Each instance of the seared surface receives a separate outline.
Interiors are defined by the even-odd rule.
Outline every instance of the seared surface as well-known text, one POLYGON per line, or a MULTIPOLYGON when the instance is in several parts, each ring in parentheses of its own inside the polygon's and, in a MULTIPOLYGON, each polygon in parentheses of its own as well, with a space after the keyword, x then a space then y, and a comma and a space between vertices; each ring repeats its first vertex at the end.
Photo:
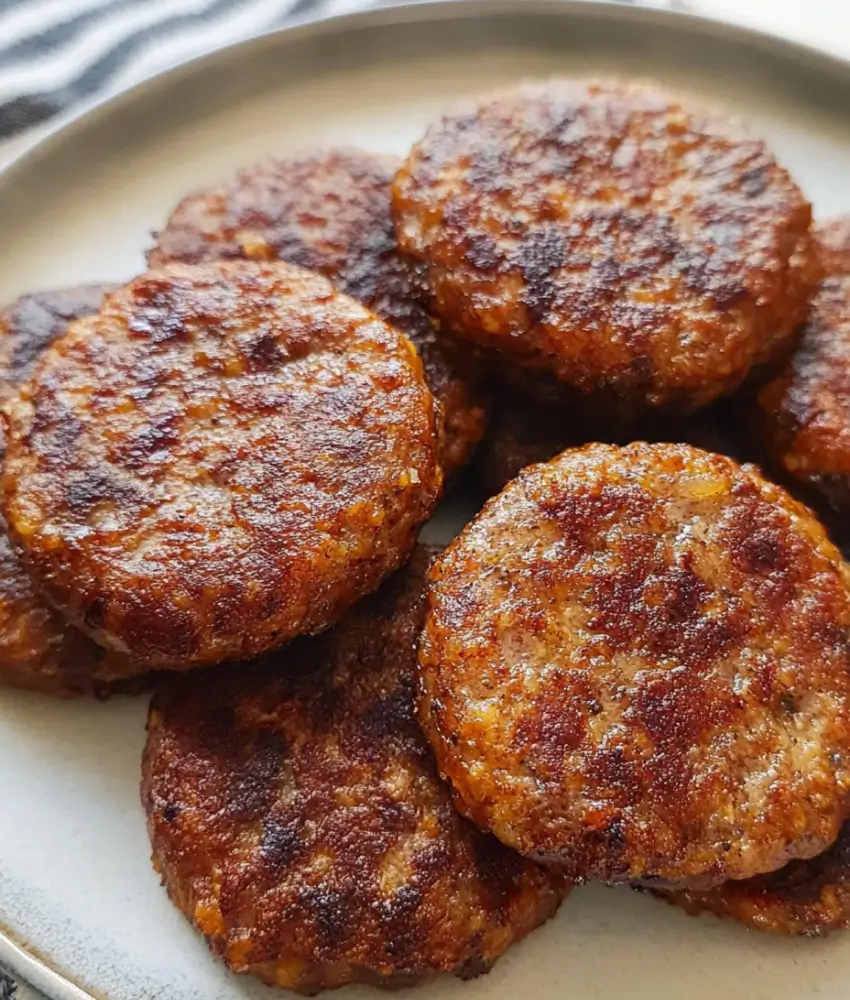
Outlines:
POLYGON ((787 935, 819 936, 850 926, 850 824, 845 824, 833 846, 824 853, 808 861, 794 861, 774 873, 736 882, 728 882, 713 889, 702 891, 692 890, 666 894, 664 898, 694 915, 707 912, 736 919, 752 929, 787 935))
POLYGON ((762 389, 759 395, 760 422, 765 445, 773 459, 783 471, 814 491, 840 514, 850 510, 850 217, 832 221, 819 228, 816 234, 826 275, 815 298, 799 347, 778 375, 762 389))
POLYGON ((850 777, 850 674, 847 669, 850 620, 850 573, 812 514, 749 466, 684 445, 638 443, 624 448, 595 444, 528 469, 486 506, 434 566, 421 654, 421 719, 462 808, 483 827, 528 856, 563 862, 578 877, 704 886, 774 870, 794 857, 811 858, 831 844, 845 815, 850 777))
MULTIPOLYGON (((136 669, 122 656, 105 651, 68 624, 37 591, 23 567, 0 521, 0 682, 61 697, 85 694, 105 695, 110 689, 109 680, 132 675, 136 669)), ((0 313, 0 402, 5 402, 15 394, 18 385, 31 371, 44 349, 66 331, 70 321, 96 312, 107 289, 103 286, 87 286, 59 291, 24 296, 0 313)))
POLYGON ((220 259, 249 258, 263 260, 280 259, 320 272, 340 288, 409 335, 421 355, 428 383, 443 410, 444 439, 440 457, 447 476, 467 463, 485 427, 486 405, 482 392, 461 370, 453 343, 415 299, 413 290, 419 275, 399 256, 390 213, 390 183, 400 163, 394 158, 354 149, 333 149, 289 159, 272 159, 240 171, 231 183, 191 194, 178 205, 148 256, 152 268, 174 259, 190 263, 220 259))
POLYGON ((51 348, 8 411, 10 431, 3 477, 5 516, 31 567, 53 602, 104 645, 130 654, 139 664, 174 669, 253 655, 303 633, 321 630, 405 560, 440 491, 433 399, 422 377, 421 363, 404 337, 320 277, 280 263, 226 262, 195 267, 180 265, 141 276, 106 300, 100 315, 79 321, 51 348))
POLYGON ((426 265, 430 308, 456 331, 527 366, 545 368, 581 391, 621 397, 635 404, 694 409, 735 388, 752 367, 773 357, 803 321, 820 271, 810 237, 811 206, 765 146, 737 126, 650 85, 559 80, 522 87, 455 110, 433 125, 409 156, 393 185, 393 208, 400 248, 426 265))
POLYGON ((462 819, 453 808, 450 791, 438 778, 432 755, 414 720, 415 644, 424 616, 423 585, 429 559, 420 547, 407 567, 323 637, 299 641, 247 672, 194 675, 164 690, 152 705, 142 791, 153 845, 153 858, 175 903, 206 936, 211 947, 236 972, 251 972, 267 982, 309 993, 354 982, 401 986, 442 971, 468 978, 483 972, 512 944, 554 913, 567 888, 562 878, 515 854, 462 819))

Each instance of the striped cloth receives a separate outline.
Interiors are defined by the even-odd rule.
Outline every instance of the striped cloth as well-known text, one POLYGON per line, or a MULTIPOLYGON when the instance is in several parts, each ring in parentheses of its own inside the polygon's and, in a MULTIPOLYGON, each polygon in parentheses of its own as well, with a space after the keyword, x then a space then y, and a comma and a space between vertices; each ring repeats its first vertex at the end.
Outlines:
POLYGON ((305 19, 369 6, 378 0, 0 0, 0 139, 41 122, 78 103, 127 86, 155 72, 200 53, 279 26, 292 19, 305 19))

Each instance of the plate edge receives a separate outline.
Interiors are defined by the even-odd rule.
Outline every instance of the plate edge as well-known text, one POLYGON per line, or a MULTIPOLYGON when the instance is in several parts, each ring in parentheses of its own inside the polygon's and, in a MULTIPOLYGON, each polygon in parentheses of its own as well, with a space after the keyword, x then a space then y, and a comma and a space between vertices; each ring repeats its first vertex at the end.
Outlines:
POLYGON ((850 59, 769 31, 738 24, 730 20, 697 13, 632 5, 626 0, 411 0, 395 0, 389 3, 359 11, 296 20, 281 27, 264 31, 233 43, 227 43, 148 76, 124 89, 83 104, 73 111, 57 117, 49 129, 0 168, 0 186, 4 186, 33 162, 46 155, 78 127, 140 98, 159 87, 227 54, 278 43, 282 38, 292 45, 306 38, 398 24, 516 16, 590 17, 645 25, 689 26, 695 32, 748 45, 843 78, 850 88, 850 59))
MULTIPOLYGON (((515 16, 591 17, 632 23, 689 26, 693 32, 748 45, 843 78, 850 91, 850 60, 812 45, 801 43, 782 35, 704 14, 631 5, 615 0, 432 0, 399 1, 364 10, 294 21, 279 28, 267 30, 234 43, 227 43, 157 72, 117 92, 84 104, 69 114, 59 116, 49 130, 0 169, 0 187, 13 182, 14 178, 93 118, 112 113, 179 76, 192 74, 196 67, 220 58, 225 54, 279 43, 296 44, 305 38, 400 24, 515 16)), ((89 993, 32 951, 21 945, 0 923, 0 970, 4 969, 51 1000, 109 1000, 89 993)))
POLYGON ((49 1000, 99 1000, 94 995, 86 991, 62 974, 57 971, 46 961, 17 943, 4 927, 0 927, 0 971, 5 971, 20 980, 25 984, 41 992, 49 1000))

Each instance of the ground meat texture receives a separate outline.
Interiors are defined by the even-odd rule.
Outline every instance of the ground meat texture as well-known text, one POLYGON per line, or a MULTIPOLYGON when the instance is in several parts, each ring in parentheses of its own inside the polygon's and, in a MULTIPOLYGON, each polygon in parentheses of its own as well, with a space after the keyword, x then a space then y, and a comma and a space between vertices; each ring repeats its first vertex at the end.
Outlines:
MULTIPOLYGON (((125 657, 104 650, 66 622, 37 591, 0 523, 0 682, 10 685, 62 697, 87 694, 106 695, 113 689, 116 678, 126 678, 137 671, 125 657)), ((14 395, 20 382, 30 373, 44 349, 65 332, 70 321, 96 312, 107 289, 103 286, 87 286, 24 296, 0 313, 0 402, 5 402, 14 395)))
POLYGON ((429 308, 460 334, 503 353, 512 363, 544 369, 578 390, 643 407, 671 406, 690 411, 737 387, 753 366, 773 358, 803 321, 820 271, 810 234, 811 206, 762 142, 750 137, 742 128, 656 87, 624 83, 558 80, 532 84, 456 109, 434 124, 410 154, 393 185, 393 208, 400 248, 426 265, 429 308))
POLYGON ((433 402, 416 355, 406 338, 320 277, 282 263, 222 262, 198 266, 177 265, 141 276, 107 299, 99 315, 79 321, 50 349, 7 413, 9 434, 3 480, 5 515, 13 537, 50 599, 102 644, 128 654, 142 666, 175 669, 257 654, 302 633, 322 630, 408 558, 419 527, 432 511, 440 490, 433 402))
POLYGON ((741 881, 729 882, 707 891, 691 890, 668 894, 664 898, 694 915, 710 913, 734 919, 752 929, 779 934, 817 937, 850 926, 850 824, 845 824, 833 846, 823 854, 806 861, 794 861, 776 872, 741 881))
POLYGON ((421 355, 428 383, 440 405, 443 425, 442 463, 447 476, 466 464, 483 433, 487 409, 486 398, 479 381, 471 375, 472 365, 463 365, 458 346, 417 301, 413 290, 419 278, 415 269, 399 255, 390 214, 390 185, 399 162, 394 158, 354 149, 332 149, 288 159, 271 159, 241 171, 231 183, 191 194, 177 206, 148 257, 154 268, 172 259, 193 263, 218 259, 247 258, 266 260, 281 259, 324 274, 341 289, 402 330, 410 338, 421 355))
POLYGON ((811 490, 838 513, 850 511, 850 217, 825 224, 816 232, 826 274, 815 300, 798 349, 773 380, 764 386, 759 395, 758 418, 764 444, 772 459, 784 473, 811 490))
POLYGON ((234 971, 253 973, 266 982, 308 994, 358 981, 383 986, 405 986, 438 972, 469 978, 486 971, 505 950, 553 914, 569 887, 563 878, 515 854, 459 816, 414 718, 415 642, 424 617, 423 587, 428 555, 419 548, 408 566, 325 636, 297 641, 249 671, 184 677, 154 699, 141 786, 153 847, 153 860, 174 902, 205 935, 211 947, 234 971))
POLYGON ((529 467, 487 506, 442 555, 432 571, 427 620, 421 644, 421 720, 463 811, 526 856, 563 863, 573 875, 588 879, 702 887, 772 871, 796 857, 810 858, 830 846, 846 813, 850 775, 850 674, 847 669, 850 628, 850 573, 812 513, 749 466, 685 445, 636 443, 623 448, 599 444, 565 452, 550 463, 529 467))

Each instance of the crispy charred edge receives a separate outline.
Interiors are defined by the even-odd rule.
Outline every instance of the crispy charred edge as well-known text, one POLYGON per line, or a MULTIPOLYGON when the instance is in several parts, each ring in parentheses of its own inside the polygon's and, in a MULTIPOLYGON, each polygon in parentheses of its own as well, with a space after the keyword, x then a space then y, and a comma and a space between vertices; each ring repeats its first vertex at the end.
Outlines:
MULTIPOLYGON (((332 176, 343 177, 370 205, 344 205, 333 222, 364 250, 370 263, 382 258, 394 266, 391 273, 379 275, 378 293, 369 295, 370 301, 385 291, 383 282, 412 277, 404 261, 397 257, 389 240, 370 238, 369 226, 380 220, 373 214, 382 184, 388 186, 401 163, 398 157, 350 146, 335 145, 319 147, 289 156, 269 156, 240 169, 223 182, 191 192, 180 200, 169 216, 163 229, 152 234, 155 242, 145 253, 149 266, 155 269, 176 261, 193 264, 222 259, 284 260, 318 272, 333 281, 334 271, 325 265, 324 254, 294 233, 290 235, 292 259, 280 254, 280 247, 263 240, 258 244, 245 242, 236 226, 226 222, 229 207, 243 190, 253 187, 267 188, 270 180, 286 179, 291 192, 318 175, 324 181, 332 176), (200 219, 216 220, 215 227, 201 230, 200 219), (362 217, 348 212, 362 210, 362 217)), ((344 283, 353 286, 346 292, 362 302, 362 282, 371 283, 375 275, 361 273, 360 254, 352 259, 350 254, 355 248, 346 241, 335 246, 342 262, 344 283)), ((250 205, 246 208, 255 228, 277 230, 293 220, 272 204, 271 211, 257 210, 250 205)), ((285 199, 288 195, 273 190, 272 195, 285 199)), ((302 224, 296 221, 296 231, 302 224)))
MULTIPOLYGON (((824 468, 792 468, 788 461, 795 449, 795 439, 817 415, 812 399, 804 413, 794 412, 795 408, 786 406, 786 398, 801 376, 795 369, 796 348, 804 349, 809 325, 822 323, 817 314, 818 296, 817 291, 812 301, 807 323, 803 323, 777 363, 763 370, 762 380, 754 383, 741 406, 742 416, 755 418, 754 443, 760 450, 762 463, 788 488, 799 493, 807 504, 816 510, 845 549, 850 545, 850 532, 842 516, 850 509, 850 475, 824 468)), ((813 243, 820 261, 820 292, 846 296, 847 323, 850 323, 850 216, 839 216, 820 223, 813 232, 813 243)), ((813 386, 804 371, 802 378, 804 390, 813 386)))
MULTIPOLYGON (((444 733, 437 720, 445 720, 448 713, 443 702, 434 692, 428 682, 429 658, 432 654, 428 620, 433 610, 433 588, 442 578, 447 560, 460 545, 475 523, 497 507, 501 492, 489 498, 473 519, 449 545, 434 553, 430 561, 426 583, 424 620, 417 647, 416 694, 416 716, 420 727, 434 755, 440 777, 450 789, 455 807, 460 814, 485 832, 490 830, 488 811, 484 805, 471 802, 456 786, 451 776, 450 755, 449 747, 459 742, 459 736, 453 732, 444 733)), ((572 884, 581 884, 584 880, 579 873, 570 871, 566 876, 572 884)), ((556 867, 562 867, 562 859, 554 859, 556 867)), ((531 470, 536 466, 529 466, 523 472, 531 470)))
POLYGON ((733 920, 752 930, 787 936, 822 937, 835 931, 850 928, 850 824, 845 823, 832 847, 810 860, 795 860, 774 872, 751 879, 729 882, 707 891, 689 889, 671 892, 655 889, 653 895, 693 916, 708 914, 733 920))
MULTIPOLYGON (((55 632, 52 648, 36 661, 16 662, 9 658, 0 663, 0 680, 4 685, 60 699, 89 697, 105 701, 115 695, 135 696, 147 690, 152 683, 150 675, 141 673, 122 657, 107 652, 62 619, 59 612, 45 604, 47 615, 43 630, 55 632)), ((117 290, 117 285, 91 284, 22 295, 0 312, 0 338, 8 337, 12 342, 0 347, 9 354, 0 373, 0 403, 13 396, 19 384, 26 379, 50 344, 65 333, 73 322, 97 312, 107 295, 117 290)), ((13 574, 25 574, 22 558, 9 539, 7 552, 0 557, 0 562, 15 561, 13 574)), ((5 416, 4 412, 0 440, 5 445, 5 416)), ((24 596, 19 594, 9 600, 24 601, 24 596)), ((7 534, 5 523, 0 521, 0 531, 7 534)), ((39 599, 33 591, 31 600, 34 606, 39 599)))
POLYGON ((140 673, 126 677, 114 676, 107 669, 100 676, 96 666, 90 670, 74 663, 68 665, 61 662, 54 668, 35 670, 26 665, 15 666, 5 665, 0 666, 0 682, 5 686, 62 700, 70 700, 82 698, 93 698, 98 701, 107 701, 117 696, 136 697, 152 689, 155 683, 153 673, 140 673))
MULTIPOLYGON (((492 956, 489 960, 480 955, 472 955, 455 970, 416 969, 397 970, 387 975, 366 967, 339 962, 332 971, 325 963, 318 962, 300 973, 296 982, 282 980, 275 962, 256 964, 245 970, 234 968, 227 963, 225 941, 215 934, 201 932, 210 951, 226 964, 232 972, 252 974, 268 986, 284 988, 304 996, 315 996, 328 990, 357 985, 369 986, 389 990, 405 989, 432 981, 441 975, 449 974, 463 981, 473 980, 491 972, 501 955, 492 956)), ((190 915, 201 900, 200 896, 177 877, 176 866, 165 861, 155 848, 152 854, 152 865, 172 902, 193 926, 197 928, 190 915)), ((541 896, 533 919, 515 930, 509 945, 518 945, 530 934, 555 916, 576 882, 565 877, 559 882, 557 876, 552 875, 552 891, 541 896)))
POLYGON ((29 373, 45 349, 56 339, 64 333, 70 323, 98 311, 105 296, 115 290, 117 286, 111 285, 92 284, 23 295, 0 312, 0 357, 9 353, 5 361, 4 370, 0 371, 0 399, 4 399, 13 393, 15 388, 29 373), (7 337, 11 342, 2 343, 7 337))
POLYGON ((63 618, 36 589, 25 570, 22 558, 13 546, 0 520, 0 612, 0 684, 63 699, 90 696, 102 700, 114 694, 139 694, 150 682, 140 668, 127 658, 101 647, 63 618))

